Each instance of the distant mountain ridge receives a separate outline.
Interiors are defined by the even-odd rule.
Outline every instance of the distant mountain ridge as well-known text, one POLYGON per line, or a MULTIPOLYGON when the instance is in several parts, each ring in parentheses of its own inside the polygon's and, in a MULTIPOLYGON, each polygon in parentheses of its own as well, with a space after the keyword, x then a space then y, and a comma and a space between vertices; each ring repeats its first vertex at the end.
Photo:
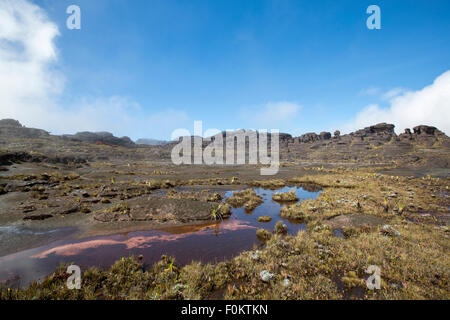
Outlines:
POLYGON ((19 121, 12 119, 4 119, 0 121, 0 135, 6 137, 24 138, 28 138, 45 137, 51 135, 46 131, 41 129, 29 128, 22 125, 19 121))
MULTIPOLYGON (((443 168, 450 168, 450 138, 436 127, 423 125, 405 129, 404 133, 397 135, 394 130, 394 124, 381 123, 347 134, 341 135, 337 129, 333 135, 329 132, 315 133, 311 132, 295 137, 289 134, 279 133, 280 160, 284 162, 321 163, 347 163, 376 165, 391 164, 401 164, 424 167, 431 166, 443 168)), ((119 138, 108 132, 81 132, 71 135, 52 135, 45 130, 25 127, 21 125, 19 121, 11 119, 0 120, 0 148, 2 152, 19 152, 30 153, 35 158, 20 157, 27 161, 40 160, 34 154, 40 154, 42 159, 56 157, 56 161, 75 158, 78 163, 83 160, 134 159, 170 160, 172 149, 178 142, 174 141, 167 142, 151 139, 138 139, 135 144, 128 136, 119 138)), ((211 139, 204 139, 203 147, 209 146, 211 139)), ((217 137, 225 132, 223 132, 211 138, 217 137)), ((249 131, 239 130, 245 133, 249 131)), ((272 139, 269 134, 268 140, 272 139)))
MULTIPOLYGON (((130 147, 134 146, 136 144, 127 136, 119 138, 108 132, 79 132, 75 134, 54 135, 55 137, 59 137, 65 140, 108 145, 130 147)), ((51 136, 49 132, 41 129, 29 128, 22 125, 18 120, 10 119, 2 119, 0 122, 0 133, 3 137, 18 138, 31 138, 47 137, 51 136)))
POLYGON ((136 141, 135 143, 139 145, 148 145, 152 146, 165 145, 171 142, 169 142, 169 141, 153 139, 142 138, 137 140, 136 141))
POLYGON ((90 143, 103 144, 116 146, 131 147, 135 145, 135 144, 130 138, 125 136, 120 138, 116 137, 111 133, 107 132, 79 132, 74 135, 64 135, 60 136, 64 139, 67 139, 75 141, 80 141, 90 143))

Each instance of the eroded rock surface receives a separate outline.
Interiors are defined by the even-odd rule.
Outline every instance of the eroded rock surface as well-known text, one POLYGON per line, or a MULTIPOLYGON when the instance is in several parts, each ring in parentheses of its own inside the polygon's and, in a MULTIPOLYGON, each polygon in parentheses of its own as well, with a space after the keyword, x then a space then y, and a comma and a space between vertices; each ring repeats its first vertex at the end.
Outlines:
POLYGON ((209 202, 186 199, 171 199, 142 197, 128 201, 119 209, 112 208, 95 214, 94 219, 102 222, 123 221, 147 221, 168 222, 168 221, 185 223, 186 222, 212 220, 212 212, 219 206, 219 202, 209 202))
POLYGON ((381 218, 376 216, 357 214, 351 214, 347 215, 340 215, 332 218, 325 223, 336 229, 348 227, 359 227, 366 226, 371 227, 378 226, 384 224, 384 220, 381 218))

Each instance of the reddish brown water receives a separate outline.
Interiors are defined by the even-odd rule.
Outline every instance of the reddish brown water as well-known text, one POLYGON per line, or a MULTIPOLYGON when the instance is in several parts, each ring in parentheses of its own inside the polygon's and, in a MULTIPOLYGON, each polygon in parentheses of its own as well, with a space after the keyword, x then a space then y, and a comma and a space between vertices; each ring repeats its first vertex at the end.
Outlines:
MULTIPOLYGON (((277 192, 284 192, 295 190, 300 200, 316 198, 320 192, 309 192, 301 188, 293 187, 286 187, 275 191, 271 190, 255 189, 257 193, 263 197, 264 203, 251 212, 247 212, 242 208, 233 209, 229 219, 198 226, 186 226, 155 231, 142 231, 104 236, 99 236, 78 240, 68 239, 55 241, 50 244, 8 255, 0 258, 0 280, 11 285, 23 285, 46 276, 62 263, 73 263, 80 266, 82 270, 91 266, 106 267, 122 257, 133 255, 137 256, 143 254, 145 263, 152 264, 164 254, 175 257, 178 264, 186 264, 193 261, 214 262, 230 258, 253 247, 263 245, 256 239, 256 230, 261 227, 272 231, 276 223, 281 220, 287 225, 289 234, 295 234, 300 230, 304 229, 305 225, 282 219, 279 215, 282 205, 272 200, 272 193, 277 192), (258 217, 263 215, 271 216, 273 220, 265 224, 257 221, 258 217)), ((225 196, 230 196, 232 192, 227 192, 225 196)))

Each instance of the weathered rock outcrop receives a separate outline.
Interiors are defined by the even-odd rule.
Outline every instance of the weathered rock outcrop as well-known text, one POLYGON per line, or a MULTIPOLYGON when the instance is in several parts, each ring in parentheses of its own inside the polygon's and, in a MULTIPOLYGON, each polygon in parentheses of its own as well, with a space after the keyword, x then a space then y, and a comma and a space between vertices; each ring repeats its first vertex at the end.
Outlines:
POLYGON ((33 138, 49 136, 49 133, 46 131, 41 129, 29 128, 22 126, 19 121, 12 119, 2 119, 0 122, 0 135, 6 138, 12 138, 10 139, 19 138, 33 138))
POLYGON ((7 128, 21 128, 23 127, 18 120, 10 119, 1 119, 0 122, 0 127, 7 128))
POLYGON ((40 162, 69 164, 69 163, 76 164, 81 164, 86 163, 86 159, 74 156, 59 156, 55 155, 53 156, 49 156, 37 154, 31 154, 27 152, 0 152, 0 165, 10 165, 14 163, 29 162, 33 162, 38 163, 40 162))
POLYGON ((395 135, 394 128, 396 127, 392 124, 381 123, 359 130, 354 133, 354 135, 361 136, 382 135, 395 135))
MULTIPOLYGON (((279 133, 281 161, 287 161, 317 163, 342 163, 346 162, 372 164, 403 164, 426 167, 431 166, 446 168, 450 166, 450 138, 435 127, 423 125, 416 126, 412 129, 405 129, 404 133, 396 135, 393 124, 381 123, 350 133, 342 135, 339 131, 335 131, 333 137, 330 132, 312 133, 307 133, 297 137, 293 137, 286 133, 279 133)), ((166 145, 156 146, 134 144, 128 137, 118 138, 107 132, 81 132, 74 135, 66 135, 62 136, 50 135, 45 130, 25 128, 18 121, 10 119, 0 120, 0 151, 0 166, 23 161, 75 163, 113 159, 147 159, 170 160, 172 149, 178 142, 170 142, 166 145)), ((209 139, 203 140, 203 147, 209 145, 214 138, 225 135, 225 131, 209 139)), ((258 132, 239 130, 251 136, 258 132)), ((271 137, 269 133, 268 138, 268 149, 270 153, 271 137)), ((246 154, 248 159, 248 138, 246 144, 246 154)))
POLYGON ((398 137, 400 141, 408 141, 416 143, 425 146, 429 147, 438 142, 439 142, 446 148, 450 147, 450 142, 448 137, 442 132, 435 127, 431 126, 421 125, 413 128, 413 133, 409 128, 405 129, 405 132, 398 137))
POLYGON ((450 139, 445 134, 434 127, 422 125, 413 128, 413 132, 409 129, 397 136, 394 130, 394 124, 380 123, 342 136, 339 131, 335 131, 333 138, 327 133, 309 133, 293 138, 293 143, 288 144, 287 150, 281 149, 282 158, 289 160, 328 161, 362 161, 372 163, 380 163, 393 161, 400 163, 416 165, 428 163, 433 163, 433 166, 448 167, 450 159, 450 139))
POLYGON ((116 146, 131 147, 135 145, 135 144, 129 137, 125 137, 119 138, 108 132, 80 132, 73 135, 62 135, 63 139, 68 139, 68 140, 85 142, 89 143, 104 144, 116 146))
MULTIPOLYGON (((114 208, 96 213, 94 219, 101 222, 124 221, 140 221, 171 222, 181 222, 183 223, 197 221, 210 221, 214 219, 211 213, 219 206, 219 202, 206 202, 187 199, 164 199, 156 198, 142 197, 128 201, 127 206, 118 209, 114 208)), ((224 216, 229 216, 229 212, 224 216)))
POLYGON ((318 141, 322 141, 331 139, 331 133, 329 132, 321 132, 320 134, 312 133, 314 132, 310 133, 307 133, 302 135, 298 137, 293 138, 294 143, 312 143, 318 141))
POLYGON ((423 134, 434 135, 437 130, 438 132, 437 128, 430 126, 421 125, 413 128, 415 134, 423 134))

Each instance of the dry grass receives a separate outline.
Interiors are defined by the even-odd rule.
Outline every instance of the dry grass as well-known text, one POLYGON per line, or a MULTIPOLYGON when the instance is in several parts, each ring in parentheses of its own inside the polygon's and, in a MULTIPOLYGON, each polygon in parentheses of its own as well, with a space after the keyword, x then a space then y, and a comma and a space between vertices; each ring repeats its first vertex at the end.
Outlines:
MULTIPOLYGON (((172 258, 164 257, 151 268, 143 268, 139 260, 129 258, 118 261, 108 270, 90 269, 84 272, 82 290, 68 290, 65 285, 67 277, 62 268, 43 281, 21 290, 2 288, 0 292, 1 299, 248 299, 449 299, 450 253, 449 230, 445 222, 438 217, 448 215, 449 200, 448 195, 449 179, 394 177, 376 174, 360 170, 345 170, 290 179, 289 183, 306 183, 324 187, 319 197, 283 208, 282 216, 306 221, 307 229, 294 236, 283 235, 281 223, 274 234, 266 230, 258 230, 258 234, 266 243, 263 249, 246 251, 229 261, 213 264, 203 264, 194 262, 182 267, 177 266, 172 258), (380 225, 369 226, 347 226, 342 230, 345 238, 335 237, 328 221, 335 216, 348 214, 381 217, 390 228, 380 225), (370 290, 366 287, 367 269, 371 264, 381 268, 381 290, 370 290), (260 273, 264 270, 274 274, 274 278, 268 282, 261 281, 260 273), (418 215, 421 220, 411 219, 418 215)), ((258 198, 252 189, 234 193, 227 201, 231 205, 242 206, 258 198)))
POLYGON ((291 190, 291 191, 283 193, 275 193, 271 196, 274 201, 278 201, 282 202, 287 201, 285 202, 292 201, 298 201, 299 199, 297 195, 296 194, 295 190, 291 190))
POLYGON ((245 189, 247 190, 237 191, 233 192, 232 196, 226 199, 226 202, 236 208, 244 206, 247 210, 252 210, 256 208, 258 206, 263 203, 262 197, 258 195, 257 194, 253 189, 245 189))

